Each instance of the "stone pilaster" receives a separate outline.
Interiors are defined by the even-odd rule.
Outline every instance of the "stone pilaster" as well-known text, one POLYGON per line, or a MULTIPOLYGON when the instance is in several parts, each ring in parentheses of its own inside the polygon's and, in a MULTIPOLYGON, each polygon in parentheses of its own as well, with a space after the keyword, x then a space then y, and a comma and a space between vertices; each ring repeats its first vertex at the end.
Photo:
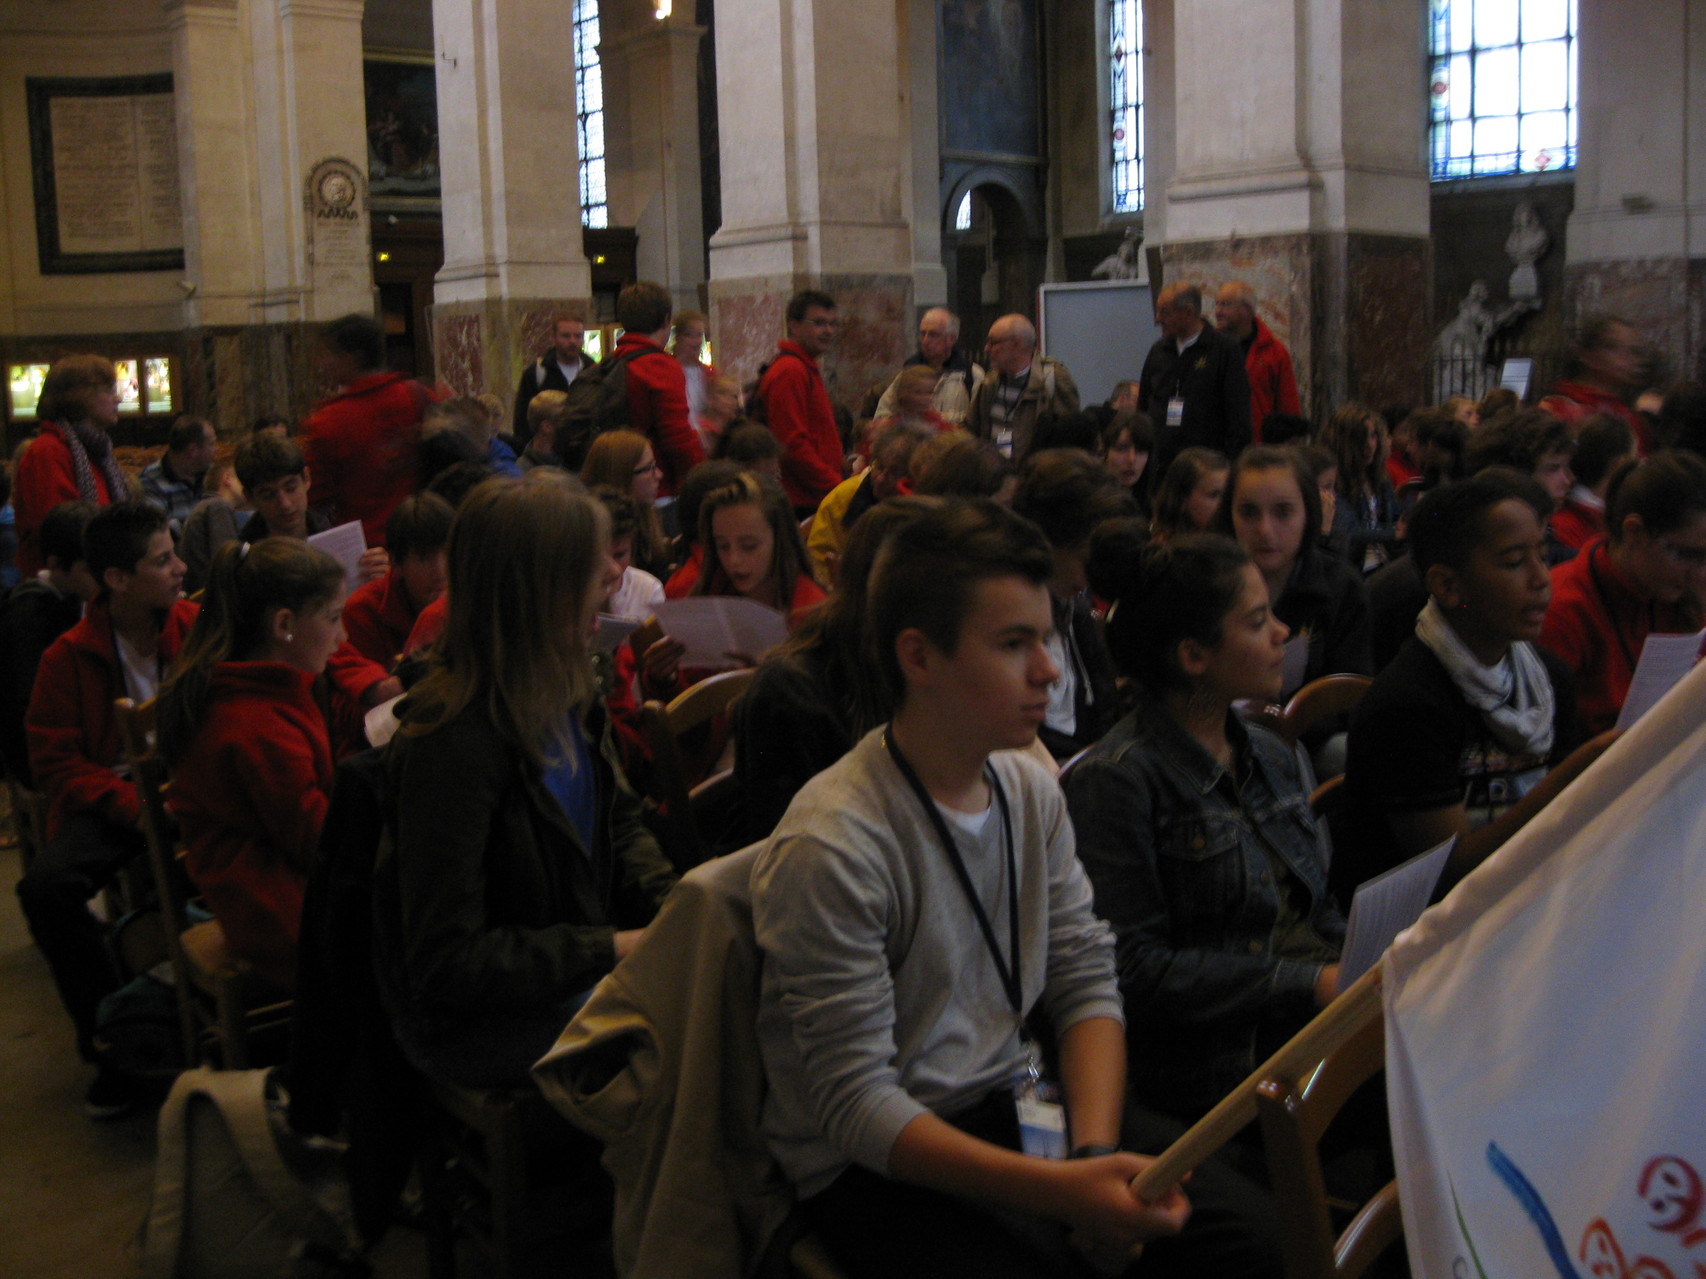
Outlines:
POLYGON ((590 311, 591 277, 583 249, 579 205, 572 35, 567 8, 553 0, 434 0, 445 263, 436 277, 431 321, 437 375, 461 393, 512 395, 521 367, 548 343, 549 314, 560 307, 590 311))
POLYGON ((1578 15, 1579 113, 1575 205, 1567 226, 1565 280, 1572 319, 1605 311, 1624 317, 1671 362, 1677 376, 1692 374, 1706 337, 1706 136, 1694 126, 1706 101, 1706 26, 1689 0, 1649 0, 1632 6, 1583 5, 1578 15))
POLYGON ((710 298, 719 365, 743 379, 751 376, 782 334, 782 313, 789 295, 799 287, 818 287, 836 296, 843 330, 837 351, 824 364, 837 400, 851 404, 902 360, 913 333, 913 278, 895 268, 913 261, 911 124, 904 95, 910 39, 894 4, 875 0, 753 0, 717 14, 723 225, 712 238, 710 298))
POLYGON ((1149 80, 1151 90, 1172 91, 1152 108, 1150 120, 1162 133, 1149 150, 1151 227, 1159 225, 1165 281, 1196 279, 1210 292, 1230 278, 1246 278, 1257 290, 1259 312, 1293 353, 1303 404, 1317 419, 1345 398, 1416 402, 1423 396, 1429 298, 1428 185, 1422 160, 1424 25, 1420 0, 1196 0, 1165 6, 1174 33, 1172 66, 1149 80), (1241 53, 1235 69, 1227 63, 1226 32, 1237 31, 1241 53))

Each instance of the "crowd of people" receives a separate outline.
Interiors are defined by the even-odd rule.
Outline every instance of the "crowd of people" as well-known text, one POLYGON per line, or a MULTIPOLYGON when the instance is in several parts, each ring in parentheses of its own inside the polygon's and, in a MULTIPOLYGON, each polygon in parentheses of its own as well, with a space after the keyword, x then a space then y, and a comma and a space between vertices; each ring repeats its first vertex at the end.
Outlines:
POLYGON ((1568 377, 1541 405, 1339 406, 1317 423, 1304 416, 1289 358, 1243 283, 1221 287, 1210 320, 1196 285, 1169 285, 1156 301, 1162 336, 1103 405, 1083 406, 1068 366, 1042 354, 1027 316, 1001 316, 974 353, 945 309, 924 312, 916 352, 856 417, 833 402, 823 368, 839 328, 835 298, 806 289, 786 305, 786 337, 744 390, 700 360, 708 323, 644 281, 619 296, 620 342, 602 363, 583 357, 584 321, 565 313, 506 408, 386 371, 378 325, 354 315, 324 327, 317 364, 334 394, 300 425, 263 418, 224 460, 211 422, 182 414, 161 457, 133 484, 113 456, 114 368, 94 355, 59 360, 12 474, 20 580, 0 607, 0 757, 15 784, 45 797, 46 836, 17 891, 94 1075, 89 1113, 122 1114, 141 1094, 101 1041, 101 1002, 125 980, 88 901, 144 848, 112 703, 155 698, 187 874, 235 955, 282 995, 295 987, 303 905, 341 759, 379 749, 385 824, 372 882, 374 977, 398 1047, 415 1071, 467 1087, 519 1085, 602 977, 636 947, 684 868, 644 792, 653 769, 638 710, 710 675, 653 615, 666 600, 737 596, 774 611, 789 638, 771 652, 729 655, 757 670, 726 720, 734 800, 715 838, 721 852, 762 843, 751 885, 763 973, 757 1034, 769 1083, 763 1131, 809 1222, 848 1274, 1074 1274, 1077 1258, 1151 1274, 1279 1274, 1276 1225, 1258 1166, 1232 1147, 1163 1199, 1141 1202, 1127 1184, 1165 1144, 1336 997, 1349 896, 1366 879, 1455 836, 1440 893, 1499 847, 1606 748, 1647 635, 1700 630, 1706 574, 1706 392, 1684 384, 1645 414, 1639 342, 1621 321, 1589 321, 1568 377), (1317 677, 1348 672, 1373 679, 1352 715, 1289 746, 1260 717, 1317 677), (355 521, 372 549, 345 565, 307 539, 355 521), (1328 823, 1310 805, 1318 780, 1343 773, 1343 819, 1328 823))

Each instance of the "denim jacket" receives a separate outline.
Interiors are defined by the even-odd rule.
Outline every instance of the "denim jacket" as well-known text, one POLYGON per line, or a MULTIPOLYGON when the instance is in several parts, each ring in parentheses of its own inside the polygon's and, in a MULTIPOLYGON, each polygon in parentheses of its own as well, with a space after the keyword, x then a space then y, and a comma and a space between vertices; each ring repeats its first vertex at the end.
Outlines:
POLYGON ((1130 1087, 1137 1099, 1177 1114, 1196 1115, 1209 1108, 1314 1014, 1314 983, 1321 967, 1337 956, 1346 925, 1326 888, 1328 838, 1307 807, 1309 779, 1295 754, 1273 735, 1229 716, 1227 732, 1238 762, 1234 777, 1158 706, 1145 700, 1080 761, 1067 778, 1067 796, 1081 858, 1095 888, 1097 910, 1115 929, 1120 984, 1126 1005, 1130 1087), (1276 859, 1302 888, 1299 904, 1319 944, 1309 957, 1283 957, 1274 951, 1280 899, 1274 871, 1276 859))

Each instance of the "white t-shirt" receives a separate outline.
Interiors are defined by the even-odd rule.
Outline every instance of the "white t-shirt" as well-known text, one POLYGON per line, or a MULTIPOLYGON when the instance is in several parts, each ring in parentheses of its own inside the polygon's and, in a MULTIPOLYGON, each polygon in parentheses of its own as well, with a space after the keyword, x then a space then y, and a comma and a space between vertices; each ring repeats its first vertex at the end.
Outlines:
POLYGON ((611 597, 608 612, 614 616, 629 619, 645 620, 665 599, 664 587, 658 578, 646 571, 630 565, 624 572, 621 582, 611 597))

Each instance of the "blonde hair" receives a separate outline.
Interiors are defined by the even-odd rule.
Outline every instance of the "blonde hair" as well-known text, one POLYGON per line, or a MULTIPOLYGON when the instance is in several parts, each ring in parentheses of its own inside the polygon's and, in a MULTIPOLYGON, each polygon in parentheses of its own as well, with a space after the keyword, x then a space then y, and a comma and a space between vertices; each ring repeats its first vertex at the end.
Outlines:
POLYGON ((537 471, 520 480, 493 478, 472 489, 459 509, 448 543, 448 612, 444 631, 433 650, 429 671, 414 694, 402 733, 423 734, 447 722, 480 701, 500 732, 537 767, 572 756, 570 718, 582 715, 598 695, 585 627, 608 553, 609 519, 603 507, 567 476, 537 471))

